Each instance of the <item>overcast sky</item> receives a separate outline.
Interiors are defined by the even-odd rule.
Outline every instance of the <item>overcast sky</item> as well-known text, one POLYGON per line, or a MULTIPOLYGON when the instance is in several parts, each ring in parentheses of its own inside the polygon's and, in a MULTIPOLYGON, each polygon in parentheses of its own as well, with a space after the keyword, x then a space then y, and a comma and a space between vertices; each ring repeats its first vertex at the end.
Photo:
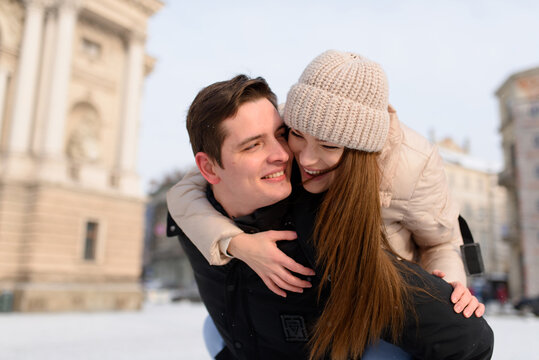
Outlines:
POLYGON ((140 133, 139 169, 145 188, 152 179, 159 180, 167 173, 193 165, 194 161, 185 127, 185 116, 190 103, 201 88, 214 82, 228 79, 239 73, 265 77, 281 102, 285 101, 288 89, 296 82, 305 66, 317 55, 328 49, 357 52, 381 64, 389 77, 390 101, 397 110, 401 121, 425 136, 433 130, 437 139, 449 136, 460 144, 469 139, 472 155, 493 162, 502 162, 498 107, 494 92, 512 73, 539 66, 539 2, 530 0, 493 0, 487 1, 443 0, 391 1, 387 0, 355 1, 334 0, 210 1, 194 1, 166 0, 164 8, 149 21, 147 52, 157 58, 155 69, 145 82, 140 133))

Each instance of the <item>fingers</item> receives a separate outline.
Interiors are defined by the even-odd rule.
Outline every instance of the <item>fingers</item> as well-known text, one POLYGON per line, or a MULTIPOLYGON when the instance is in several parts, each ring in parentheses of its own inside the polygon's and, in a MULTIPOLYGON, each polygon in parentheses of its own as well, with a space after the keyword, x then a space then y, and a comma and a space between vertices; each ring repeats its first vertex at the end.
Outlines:
MULTIPOLYGON (((451 296, 451 301, 455 304, 459 301, 465 292, 467 291, 469 292, 467 288, 461 283, 457 281, 458 282, 453 282, 449 283, 453 286, 454 289, 451 296)), ((461 311, 456 311, 459 312, 461 311)))
MULTIPOLYGON (((287 269, 293 272, 307 276, 311 276, 315 275, 315 271, 298 263, 288 256, 286 254, 276 247, 273 255, 272 260, 278 263, 287 269)), ((296 233, 292 231, 270 231, 274 234, 271 235, 281 240, 293 240, 297 237, 296 233), (287 236, 289 238, 283 239, 283 236, 287 236)))
POLYGON ((265 283, 269 290, 270 290, 276 294, 278 295, 286 298, 286 292, 281 289, 270 279, 266 277, 261 279, 263 280, 264 284, 265 283))
POLYGON ((254 270, 267 286, 269 290, 282 297, 286 297, 285 290, 298 293, 302 293, 304 288, 308 288, 312 287, 309 281, 303 280, 291 274, 287 269, 296 273, 308 276, 315 275, 314 271, 296 262, 284 253, 276 246, 275 242, 282 240, 296 240, 297 234, 292 231, 272 231, 274 230, 251 235, 243 235, 247 238, 256 236, 258 241, 246 241, 239 235, 232 239, 228 251, 239 259, 243 261, 254 270))
POLYGON ((476 297, 471 295, 470 294, 471 298, 467 305, 464 309, 463 314, 466 318, 469 318, 475 312, 479 305, 479 303, 476 297))
POLYGON ((468 318, 474 314, 477 317, 482 317, 485 311, 485 307, 484 304, 480 303, 475 296, 471 295, 470 291, 463 284, 459 282, 452 282, 451 285, 455 288, 451 296, 451 301, 455 303, 454 310, 457 314, 463 312, 463 316, 468 318))
POLYGON ((479 303, 479 305, 476 310, 475 312, 475 316, 478 317, 482 317, 484 315, 485 311, 485 305, 481 303, 479 303))
POLYGON ((289 270, 293 272, 307 276, 311 276, 315 275, 315 271, 302 265, 298 263, 283 253, 282 252, 283 256, 281 260, 280 258, 280 264, 289 270))
POLYGON ((284 281, 279 277, 275 275, 270 275, 270 278, 279 288, 293 292, 299 293, 303 293, 303 288, 295 286, 292 285, 284 281))
POLYGON ((432 271, 432 274, 440 278, 442 278, 446 276, 446 275, 443 271, 436 269, 432 271))
POLYGON ((297 233, 293 231, 281 230, 283 231, 272 230, 271 230, 264 232, 272 239, 276 241, 285 240, 296 240, 297 238, 297 233))
POLYGON ((303 288, 311 288, 312 286, 310 282, 302 280, 294 276, 284 269, 283 268, 280 274, 273 273, 268 276, 260 276, 263 281, 270 290, 279 296, 286 297, 286 292, 282 289, 298 293, 303 293, 303 288))
POLYGON ((454 309, 455 313, 460 313, 466 309, 464 314, 466 318, 472 315, 478 305, 478 301, 475 297, 471 295, 470 291, 459 282, 451 283, 455 288, 452 295, 452 300, 455 304, 454 309), (458 299, 456 303, 454 299, 458 299))
MULTIPOLYGON (((457 314, 461 312, 465 309, 472 299, 472 295, 468 292, 465 292, 456 304, 455 303, 454 310, 457 314)), ((474 309, 475 311, 475 306, 474 309)))
POLYGON ((313 286, 312 285, 309 281, 303 280, 293 275, 289 272, 286 270, 284 268, 281 274, 279 274, 280 279, 292 286, 299 288, 310 288, 313 286))

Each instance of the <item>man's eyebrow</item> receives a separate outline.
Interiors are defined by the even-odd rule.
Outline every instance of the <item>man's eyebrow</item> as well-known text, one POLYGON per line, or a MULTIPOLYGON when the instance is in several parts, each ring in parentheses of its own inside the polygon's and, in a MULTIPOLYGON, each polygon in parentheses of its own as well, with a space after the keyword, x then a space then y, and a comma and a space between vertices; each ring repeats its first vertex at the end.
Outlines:
MULTIPOLYGON (((241 147, 250 142, 254 140, 257 140, 262 138, 265 136, 262 134, 257 134, 259 135, 252 136, 242 141, 238 144, 238 147, 241 147)), ((276 131, 276 132, 284 129, 286 130, 287 126, 284 124, 282 124, 276 131)))
POLYGON ((256 140, 261 138, 264 136, 261 134, 253 136, 252 136, 244 140, 238 144, 238 147, 241 147, 250 142, 254 140, 256 140))

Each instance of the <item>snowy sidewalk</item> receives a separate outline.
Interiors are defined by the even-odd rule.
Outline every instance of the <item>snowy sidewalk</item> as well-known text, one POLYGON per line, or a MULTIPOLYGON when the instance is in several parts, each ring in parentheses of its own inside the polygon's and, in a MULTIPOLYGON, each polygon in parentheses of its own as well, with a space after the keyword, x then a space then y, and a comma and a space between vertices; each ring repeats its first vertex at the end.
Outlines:
MULTIPOLYGON (((204 307, 200 304, 182 302, 170 304, 147 305, 143 311, 137 312, 34 314, 24 314, 18 313, 0 314, 0 360, 111 360, 176 360, 205 360, 209 358, 206 352, 201 335, 202 322, 206 315, 204 307)), ((514 315, 491 315, 486 317, 495 333, 495 350, 493 359, 501 360, 514 359, 539 360, 539 317, 521 317, 514 315)))

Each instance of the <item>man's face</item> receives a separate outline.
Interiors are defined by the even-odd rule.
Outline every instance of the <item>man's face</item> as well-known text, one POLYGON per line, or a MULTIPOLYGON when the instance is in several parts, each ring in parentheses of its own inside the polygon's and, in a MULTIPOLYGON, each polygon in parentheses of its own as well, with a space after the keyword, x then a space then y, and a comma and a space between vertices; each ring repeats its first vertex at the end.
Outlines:
POLYGON ((220 181, 213 187, 216 198, 230 215, 235 217, 249 214, 259 208, 273 204, 287 197, 291 192, 290 177, 292 158, 285 136, 286 128, 275 107, 265 98, 242 104, 236 115, 223 121, 221 125, 226 135, 221 151, 222 168, 215 164, 214 170, 220 181))

